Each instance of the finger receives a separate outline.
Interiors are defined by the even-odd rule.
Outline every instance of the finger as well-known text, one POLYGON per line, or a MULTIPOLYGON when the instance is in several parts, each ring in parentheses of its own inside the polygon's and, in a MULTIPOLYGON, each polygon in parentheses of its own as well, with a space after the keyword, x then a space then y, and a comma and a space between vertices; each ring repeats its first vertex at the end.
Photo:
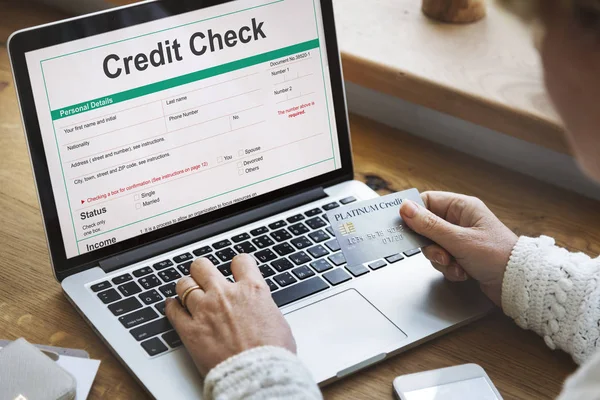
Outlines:
POLYGON ((465 228, 452 224, 418 204, 410 200, 404 200, 400 209, 400 214, 405 223, 416 232, 432 240, 437 243, 442 247, 452 252, 452 248, 456 246, 459 238, 458 236, 462 236, 463 232, 465 228))
POLYGON ((231 269, 233 276, 236 282, 247 281, 254 282, 258 282, 262 283, 264 280, 261 273, 254 258, 247 254, 239 254, 232 260, 231 269))
POLYGON ((195 260, 190 268, 190 275, 203 289, 206 292, 212 289, 217 285, 221 285, 229 283, 223 275, 213 264, 209 259, 201 257, 195 260))
POLYGON ((192 317, 180 304, 177 300, 171 298, 167 298, 165 305, 165 314, 175 329, 180 333, 184 330, 184 327, 192 321, 192 317))
POLYGON ((452 260, 452 256, 444 249, 440 246, 436 244, 433 244, 426 247, 422 248, 422 252, 427 259, 433 263, 434 262, 440 265, 446 266, 449 265, 452 260))
POLYGON ((454 262, 447 266, 442 265, 432 262, 433 267, 442 273, 446 279, 452 282, 461 282, 465 281, 469 278, 468 275, 461 266, 454 262))
MULTIPOLYGON (((176 291, 178 295, 180 300, 183 301, 183 296, 187 290, 191 288, 197 286, 201 286, 193 278, 189 277, 184 277, 178 281, 176 287, 176 291)), ((193 304, 197 304, 200 300, 204 294, 202 287, 200 289, 196 289, 189 292, 185 300, 186 308, 191 309, 193 304)))
POLYGON ((438 216, 453 224, 461 226, 468 227, 473 223, 473 218, 477 219, 477 215, 479 215, 482 208, 487 208, 482 201, 475 197, 459 194, 447 192, 426 192, 421 195, 426 208, 438 216))

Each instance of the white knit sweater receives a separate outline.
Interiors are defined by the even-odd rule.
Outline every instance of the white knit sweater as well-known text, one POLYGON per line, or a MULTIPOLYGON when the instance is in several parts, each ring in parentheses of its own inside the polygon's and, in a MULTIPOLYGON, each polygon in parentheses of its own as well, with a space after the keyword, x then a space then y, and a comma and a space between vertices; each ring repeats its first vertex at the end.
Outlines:
MULTIPOLYGON (((571 253, 554 245, 553 239, 547 237, 533 238, 521 237, 514 248, 505 273, 502 291, 502 306, 506 314, 514 319, 519 326, 537 332, 551 349, 561 349, 571 354, 576 362, 584 365, 566 381, 563 391, 558 400, 589 400, 600 399, 600 352, 596 353, 600 331, 600 258, 592 259, 581 253, 571 253)), ((271 347, 262 347, 250 350, 230 358, 210 371, 205 382, 204 397, 209 400, 239 400, 296 399, 317 400, 322 399, 320 391, 306 368, 293 354, 283 349, 271 347)))

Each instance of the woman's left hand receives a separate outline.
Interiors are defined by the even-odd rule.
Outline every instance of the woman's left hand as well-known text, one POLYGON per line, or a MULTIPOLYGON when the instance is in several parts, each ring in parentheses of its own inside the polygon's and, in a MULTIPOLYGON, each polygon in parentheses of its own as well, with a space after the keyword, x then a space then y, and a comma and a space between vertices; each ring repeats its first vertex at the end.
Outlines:
POLYGON ((186 301, 187 310, 175 299, 166 299, 166 314, 192 357, 201 375, 205 376, 209 371, 220 363, 233 356, 253 348, 268 345, 281 347, 296 353, 296 344, 288 324, 272 299, 269 288, 251 256, 244 254, 234 257, 231 268, 236 283, 230 283, 207 258, 196 259, 190 269, 191 276, 179 280, 176 289, 180 299, 187 289, 196 285, 201 288, 189 292, 186 301))

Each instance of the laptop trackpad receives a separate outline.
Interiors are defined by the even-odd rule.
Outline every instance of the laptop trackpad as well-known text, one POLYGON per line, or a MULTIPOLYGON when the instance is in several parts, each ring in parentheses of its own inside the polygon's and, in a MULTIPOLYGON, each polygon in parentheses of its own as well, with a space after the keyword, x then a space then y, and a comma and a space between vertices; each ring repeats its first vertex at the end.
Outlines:
POLYGON ((351 289, 285 315, 291 327, 297 343, 298 355, 311 371, 318 383, 335 375, 342 376, 355 370, 354 366, 363 363, 368 365, 385 357, 386 349, 406 339, 406 335, 392 323, 376 308, 354 289, 351 289))

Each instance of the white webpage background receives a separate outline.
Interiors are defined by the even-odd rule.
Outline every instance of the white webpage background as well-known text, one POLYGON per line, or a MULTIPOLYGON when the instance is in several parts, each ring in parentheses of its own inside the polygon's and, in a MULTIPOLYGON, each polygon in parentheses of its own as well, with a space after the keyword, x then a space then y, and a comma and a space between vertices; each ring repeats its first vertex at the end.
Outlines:
POLYGON ((340 168, 340 162, 320 7, 316 0, 287 0, 107 46, 103 44, 270 3, 256 0, 241 0, 216 7, 156 21, 28 53, 27 61, 67 257, 87 252, 86 245, 110 238, 118 242, 231 203, 235 199, 253 197, 340 168), (315 18, 318 22, 320 49, 314 49, 309 58, 289 66, 301 79, 289 74, 284 77, 270 75, 270 63, 257 65, 61 119, 52 121, 48 104, 54 110, 262 53, 316 39, 315 18), (149 53, 158 42, 179 39, 183 61, 111 79, 104 75, 102 65, 104 58, 111 53, 124 57, 142 52, 149 53), (188 40, 194 32, 212 30, 221 34, 251 24, 252 17, 263 22, 267 38, 200 56, 193 55, 189 50, 188 40), (199 165, 203 166, 194 173, 173 180, 126 191, 110 198, 98 197, 153 177, 199 165), (70 167, 77 161, 91 158, 154 138, 162 138, 162 142, 85 165, 70 167), (133 161, 166 153, 170 156, 116 174, 81 183, 83 179, 133 161), (165 103, 184 95, 191 97, 190 108, 200 104, 197 114, 189 118, 190 124, 167 120, 167 114, 184 112, 187 106, 165 103), (75 126, 115 115, 119 116, 108 130, 106 124, 66 133, 75 126), (315 102, 303 115, 295 119, 278 113, 286 108, 315 102), (288 93, 276 96, 274 91, 287 86, 287 81, 303 95, 296 100, 288 93), (238 164, 262 157, 255 165, 260 169, 250 172, 238 164), (104 209, 104 214, 83 220, 80 214, 104 209), (91 48, 101 47, 43 62, 43 75, 40 66, 42 60, 91 48), (90 141, 88 146, 68 151, 66 146, 90 141), (160 200, 147 206, 142 195, 155 192, 148 200, 160 200), (255 154, 240 156, 239 151, 260 148, 255 154), (232 157, 233 161, 225 162, 224 156, 232 157), (205 99, 217 99, 211 105, 205 99))

